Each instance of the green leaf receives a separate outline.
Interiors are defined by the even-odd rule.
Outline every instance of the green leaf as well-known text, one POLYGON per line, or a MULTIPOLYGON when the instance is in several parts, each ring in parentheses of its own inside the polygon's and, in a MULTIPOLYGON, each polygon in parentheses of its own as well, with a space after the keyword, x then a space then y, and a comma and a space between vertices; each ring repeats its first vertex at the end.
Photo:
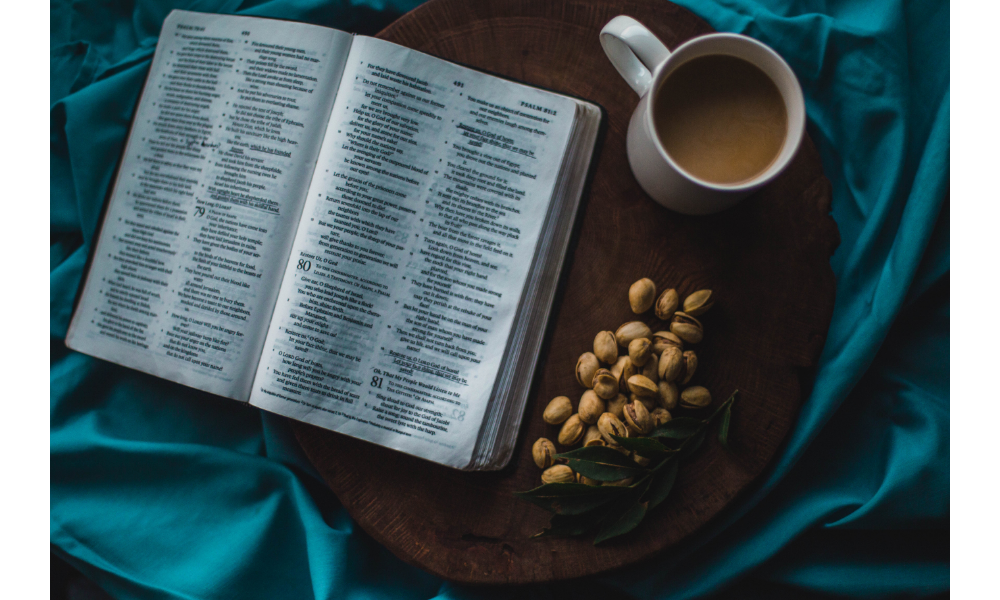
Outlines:
POLYGON ((706 431, 702 430, 686 442, 680 451, 679 458, 686 459, 692 456, 702 445, 706 437, 706 431))
POLYGON ((674 459, 668 459, 667 463, 663 468, 653 475, 652 481, 647 492, 644 497, 648 504, 648 509, 652 509, 665 500, 671 491, 677 477, 679 461, 674 459))
POLYGON ((549 483, 529 491, 523 492, 515 492, 516 496, 533 503, 548 511, 568 515, 583 513, 607 503, 623 494, 629 488, 594 486, 590 486, 577 483, 549 483))
POLYGON ((650 433, 650 437, 660 437, 670 439, 685 439, 690 437, 701 429, 706 421, 691 418, 681 417, 670 420, 656 428, 650 433))
POLYGON ((616 450, 606 447, 592 446, 581 448, 557 455, 557 458, 568 459, 568 466, 575 471, 587 477, 600 481, 615 481, 644 474, 648 471, 642 467, 629 457, 616 450))
POLYGON ((555 514, 551 517, 550 522, 548 527, 531 536, 532 538, 552 536, 577 536, 585 533, 594 527, 600 516, 592 513, 585 513, 576 515, 567 515, 555 514))
POLYGON ((556 459, 572 459, 611 464, 621 466, 635 466, 634 461, 623 453, 605 446, 590 446, 576 449, 556 455, 556 459))
POLYGON ((573 459, 569 459, 567 464, 570 468, 584 476, 601 482, 617 481, 626 478, 640 476, 648 472, 648 471, 630 459, 631 466, 621 466, 605 463, 596 462, 573 459))
POLYGON ((638 454, 643 457, 653 460, 673 451, 655 439, 644 437, 630 438, 611 435, 611 437, 623 447, 638 454))
POLYGON ((644 502, 638 502, 636 497, 629 497, 627 502, 614 505, 610 508, 607 515, 602 521, 593 543, 596 545, 613 538, 627 533, 637 527, 646 515, 648 504, 644 502))
POLYGON ((731 418, 731 402, 725 409, 722 416, 718 430, 718 439, 723 448, 729 451, 728 436, 731 418))

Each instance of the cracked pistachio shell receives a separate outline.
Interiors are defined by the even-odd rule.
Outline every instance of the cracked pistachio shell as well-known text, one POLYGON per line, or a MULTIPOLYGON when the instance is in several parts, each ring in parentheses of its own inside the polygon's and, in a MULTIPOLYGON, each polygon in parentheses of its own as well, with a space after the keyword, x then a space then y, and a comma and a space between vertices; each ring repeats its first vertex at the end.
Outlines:
POLYGON ((572 469, 566 465, 555 465, 545 470, 541 476, 542 483, 572 483, 576 481, 576 476, 572 469))
POLYGON ((658 318, 665 321, 671 319, 673 315, 680 305, 679 296, 676 290, 672 288, 662 292, 656 302, 655 309, 655 313, 658 318))
POLYGON ((566 446, 571 446, 579 442, 583 435, 585 430, 585 425, 578 414, 574 414, 565 421, 558 435, 557 440, 559 444, 566 446))
POLYGON ((683 375, 680 380, 680 385, 686 385, 691 380, 695 373, 698 365, 698 358, 694 351, 688 350, 683 353, 684 365, 683 375))
POLYGON ((557 452, 554 444, 546 438, 540 438, 533 444, 532 451, 533 460, 540 469, 546 469, 550 467, 554 464, 557 452))
POLYGON ((627 429, 620 419, 610 412, 605 412, 599 419, 597 425, 602 436, 607 444, 613 446, 617 446, 617 442, 610 436, 614 435, 620 437, 628 437, 627 429))
POLYGON ((651 380, 649 378, 642 375, 634 375, 628 379, 628 386, 630 391, 638 396, 644 397, 655 396, 658 392, 657 385, 651 380))
POLYGON ((645 312, 651 308, 656 297, 656 287, 654 282, 646 277, 635 282, 630 286, 629 293, 629 301, 632 311, 636 314, 640 314, 645 312))
POLYGON ((703 340, 703 328, 701 323, 695 318, 683 312, 679 312, 675 313, 670 325, 670 331, 687 343, 696 344, 703 340))
POLYGON ((568 419, 573 413, 573 408, 570 399, 565 396, 559 396, 552 399, 546 407, 543 413, 542 417, 545 422, 554 425, 562 423, 568 419))
POLYGON ((633 454, 632 457, 634 461, 640 466, 645 467, 649 465, 651 461, 650 459, 641 456, 637 454, 633 454))
POLYGON ((606 412, 610 412, 620 419, 624 418, 623 408, 630 401, 624 394, 620 393, 607 403, 606 412))
POLYGON ((578 414, 581 421, 587 424, 595 424, 600 416, 605 412, 605 403, 594 390, 588 390, 583 393, 579 403, 578 414))
POLYGON ((659 378, 661 381, 674 382, 680 377, 684 364, 683 354, 680 348, 675 346, 669 346, 661 353, 658 364, 659 378))
POLYGON ((634 375, 639 374, 639 369, 632 363, 630 358, 625 357, 625 361, 619 380, 619 387, 620 391, 627 391, 628 387, 627 383, 629 378, 630 378, 634 375))
POLYGON ((674 334, 668 331, 661 331, 654 333, 651 339, 652 345, 652 351, 654 354, 661 355, 665 348, 669 346, 676 346, 683 349, 683 341, 674 334))
POLYGON ((625 416, 625 422, 631 431, 639 435, 646 435, 652 428, 652 419, 649 412, 643 403, 639 402, 633 402, 625 406, 624 412, 625 416))
POLYGON ((582 440, 582 444, 584 447, 596 445, 602 446, 606 445, 601 435, 600 431, 596 425, 590 425, 587 429, 582 440))
POLYGON ((616 396, 619 391, 619 381, 610 370, 602 368, 595 373, 593 379, 593 390, 597 396, 604 400, 610 399, 616 396))
POLYGON ((629 343, 628 348, 628 355, 633 364, 640 367, 646 364, 652 354, 651 349, 651 341, 647 338, 636 338, 629 343))
POLYGON ((692 386, 683 390, 680 395, 680 405, 685 408, 691 408, 696 409, 706 407, 711 404, 712 400, 709 390, 701 386, 692 386))
POLYGON ((618 353, 617 342, 613 331, 601 331, 595 337, 593 344, 593 353, 602 363, 609 364, 614 364, 618 358, 618 353))
POLYGON ((640 321, 633 321, 622 324, 616 331, 615 336, 618 345, 627 348, 632 340, 639 338, 649 338, 652 333, 649 327, 640 321))
POLYGON ((587 477, 581 474, 577 474, 577 481, 585 485, 594 486, 601 486, 602 482, 587 477))
POLYGON ((655 428, 671 420, 672 417, 668 410, 661 407, 656 407, 650 414, 653 421, 653 427, 655 428))
POLYGON ((678 403, 679 397, 679 392, 676 384, 672 382, 660 381, 658 385, 658 392, 657 401, 659 405, 669 411, 675 409, 678 403))
POLYGON ((595 373, 600 368, 600 364, 596 356, 590 352, 585 352, 579 358, 576 367, 576 379, 583 387, 590 388, 592 387, 593 378, 595 373))
POLYGON ((652 354, 647 361, 639 370, 638 374, 645 376, 655 383, 659 380, 658 371, 658 357, 652 354))
POLYGON ((683 311, 692 316, 699 316, 707 312, 714 304, 714 300, 712 296, 712 290, 704 289, 695 292, 686 297, 683 303, 683 311))

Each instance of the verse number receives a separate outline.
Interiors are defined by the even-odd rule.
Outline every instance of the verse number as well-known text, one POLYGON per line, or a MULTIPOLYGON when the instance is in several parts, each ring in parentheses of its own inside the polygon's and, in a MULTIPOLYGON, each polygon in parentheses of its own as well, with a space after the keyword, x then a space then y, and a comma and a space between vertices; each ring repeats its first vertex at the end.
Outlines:
POLYGON ((204 216, 206 211, 204 207, 196 207, 194 211, 196 217, 200 217, 204 216))
POLYGON ((308 272, 311 268, 311 260, 299 259, 297 266, 297 270, 302 270, 308 272))
POLYGON ((383 378, 378 376, 373 376, 369 386, 380 389, 382 388, 383 378))
POLYGON ((463 82, 457 81, 453 81, 453 85, 460 88, 464 87, 465 84, 463 82))

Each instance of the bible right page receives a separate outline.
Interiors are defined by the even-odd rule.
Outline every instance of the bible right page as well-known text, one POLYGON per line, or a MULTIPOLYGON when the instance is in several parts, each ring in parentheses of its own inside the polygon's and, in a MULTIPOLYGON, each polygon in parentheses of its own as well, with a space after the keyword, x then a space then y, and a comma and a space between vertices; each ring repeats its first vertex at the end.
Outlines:
POLYGON ((252 390, 252 405, 455 467, 468 466, 493 387, 574 121, 576 101, 473 71, 387 42, 358 36, 352 46, 252 390))

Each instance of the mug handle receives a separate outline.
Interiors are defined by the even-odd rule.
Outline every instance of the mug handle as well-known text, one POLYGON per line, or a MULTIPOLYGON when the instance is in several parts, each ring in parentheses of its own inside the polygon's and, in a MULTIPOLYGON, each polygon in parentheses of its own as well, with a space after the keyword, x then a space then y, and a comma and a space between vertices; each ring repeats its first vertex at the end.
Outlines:
POLYGON ((670 52, 662 42, 642 24, 630 17, 622 15, 614 18, 606 24, 600 33, 600 41, 606 54, 619 73, 641 98, 648 92, 652 82, 652 72, 670 56, 670 52))

